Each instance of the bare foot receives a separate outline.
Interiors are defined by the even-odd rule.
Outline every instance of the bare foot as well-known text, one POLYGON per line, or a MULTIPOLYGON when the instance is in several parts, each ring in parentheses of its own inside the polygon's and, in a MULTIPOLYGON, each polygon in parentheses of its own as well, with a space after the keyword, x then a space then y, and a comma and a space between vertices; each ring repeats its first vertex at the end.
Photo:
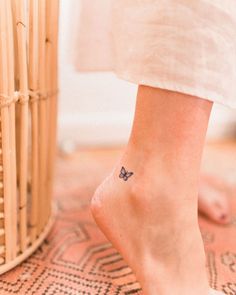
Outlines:
POLYGON ((198 206, 199 212, 203 214, 215 222, 221 224, 228 224, 230 221, 230 213, 229 206, 227 198, 227 188, 228 190, 227 184, 223 181, 214 176, 206 175, 201 176, 198 200, 198 206))
POLYGON ((116 168, 113 172, 97 189, 91 203, 91 211, 99 227, 114 246, 118 250, 135 273, 141 285, 145 295, 216 295, 223 294, 209 289, 205 266, 205 257, 203 245, 197 222, 196 206, 192 198, 183 198, 184 201, 179 202, 177 188, 172 185, 168 187, 166 182, 160 175, 154 179, 150 175, 139 177, 138 175, 132 176, 127 180, 119 178, 120 168, 116 168))

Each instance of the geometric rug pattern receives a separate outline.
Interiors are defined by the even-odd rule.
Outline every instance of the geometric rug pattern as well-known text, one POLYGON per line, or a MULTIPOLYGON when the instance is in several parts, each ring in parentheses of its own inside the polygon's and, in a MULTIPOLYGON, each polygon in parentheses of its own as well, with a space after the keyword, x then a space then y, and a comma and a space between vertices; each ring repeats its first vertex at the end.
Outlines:
MULTIPOLYGON (((130 268, 120 255, 112 246, 98 229, 91 216, 88 205, 93 191, 100 179, 94 166, 88 167, 89 176, 84 176, 81 170, 75 171, 71 162, 68 168, 66 160, 57 167, 64 170, 57 175, 57 188, 55 194, 55 201, 58 207, 57 219, 50 233, 39 249, 29 258, 14 269, 0 276, 0 295, 10 294, 31 295, 119 295, 143 294, 130 268), (82 183, 73 175, 81 176, 82 183)), ((200 226, 206 249, 209 279, 211 286, 216 289, 221 290, 228 295, 236 295, 236 198, 230 198, 233 214, 231 224, 227 226, 219 226, 200 216, 200 226)), ((83 164, 82 158, 77 160, 83 164)), ((101 175, 104 176, 107 167, 101 175)))

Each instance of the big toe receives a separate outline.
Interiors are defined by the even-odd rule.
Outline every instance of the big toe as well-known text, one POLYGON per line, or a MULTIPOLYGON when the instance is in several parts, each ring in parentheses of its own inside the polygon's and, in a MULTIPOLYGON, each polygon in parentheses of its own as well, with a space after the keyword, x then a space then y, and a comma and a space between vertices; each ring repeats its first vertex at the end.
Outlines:
POLYGON ((217 223, 221 224, 225 224, 229 223, 230 219, 229 211, 223 207, 220 206, 220 204, 214 203, 213 203, 208 206, 206 206, 204 212, 208 217, 209 218, 217 223))
POLYGON ((228 202, 227 197, 222 194, 215 192, 214 194, 202 195, 204 194, 199 195, 199 211, 205 215, 212 220, 216 222, 221 224, 225 224, 229 223, 230 219, 230 215, 228 202))

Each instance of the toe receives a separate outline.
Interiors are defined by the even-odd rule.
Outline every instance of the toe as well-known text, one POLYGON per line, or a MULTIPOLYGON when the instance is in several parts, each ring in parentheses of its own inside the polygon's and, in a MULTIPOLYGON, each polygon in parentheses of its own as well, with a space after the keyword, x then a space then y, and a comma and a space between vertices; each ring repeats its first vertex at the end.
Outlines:
POLYGON ((225 193, 213 192, 208 192, 208 194, 207 195, 202 192, 199 196, 199 211, 215 222, 221 224, 225 224, 229 223, 230 219, 229 207, 228 203, 227 198, 224 194, 225 193))
POLYGON ((226 224, 230 222, 230 212, 227 199, 226 196, 225 197, 223 193, 222 195, 218 196, 218 198, 216 197, 214 201, 212 199, 212 201, 209 205, 209 214, 212 218, 215 221, 221 224, 226 224))

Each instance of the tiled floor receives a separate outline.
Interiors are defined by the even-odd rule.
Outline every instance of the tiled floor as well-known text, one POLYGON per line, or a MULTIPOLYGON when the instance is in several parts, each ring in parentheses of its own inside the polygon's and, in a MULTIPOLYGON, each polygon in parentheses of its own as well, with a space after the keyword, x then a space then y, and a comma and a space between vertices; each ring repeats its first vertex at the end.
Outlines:
MULTIPOLYGON (((141 294, 138 283, 127 265, 98 229, 93 220, 88 209, 89 201, 97 185, 109 172, 121 153, 121 149, 111 149, 81 150, 66 156, 61 155, 58 157, 55 190, 55 200, 58 204, 59 211, 55 225, 47 239, 36 253, 18 267, 0 277, 0 295, 10 294, 31 295, 31 294, 60 295, 66 294, 71 295, 83 294, 94 295, 102 295, 141 294)), ((218 174, 226 178, 231 186, 228 190, 229 199, 231 203, 233 214, 232 221, 229 226, 218 226, 201 217, 200 222, 202 233, 206 247, 209 278, 212 287, 222 290, 229 295, 236 295, 236 167, 236 143, 207 144, 204 155, 203 170, 218 174)))

